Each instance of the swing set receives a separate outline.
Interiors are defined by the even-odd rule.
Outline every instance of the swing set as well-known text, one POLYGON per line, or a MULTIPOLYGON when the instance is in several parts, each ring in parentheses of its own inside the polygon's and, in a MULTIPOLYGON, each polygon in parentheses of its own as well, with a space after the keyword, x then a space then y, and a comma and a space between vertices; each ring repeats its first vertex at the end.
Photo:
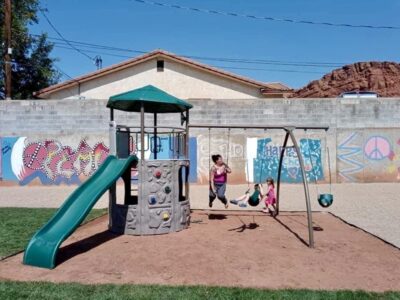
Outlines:
MULTIPOLYGON (((309 241, 308 245, 310 248, 314 248, 314 243, 311 206, 308 182, 305 169, 305 164, 300 149, 299 145, 294 134, 294 130, 304 130, 307 135, 307 130, 324 130, 325 134, 329 130, 329 126, 270 126, 240 125, 225 125, 203 124, 189 124, 188 128, 204 129, 208 129, 209 141, 209 168, 211 165, 210 159, 211 153, 211 129, 228 129, 228 145, 226 158, 228 165, 229 160, 230 134, 232 129, 257 129, 266 130, 271 129, 284 130, 285 136, 279 159, 276 194, 276 216, 279 214, 280 190, 281 177, 283 161, 285 155, 286 149, 293 148, 296 152, 299 163, 305 195, 307 216, 308 223, 309 241), (293 146, 288 146, 289 137, 293 146)), ((307 137, 308 152, 313 176, 316 184, 318 197, 317 199, 319 204, 323 207, 329 207, 333 202, 333 196, 331 192, 331 173, 329 151, 325 137, 325 142, 329 171, 329 193, 319 193, 317 184, 318 184, 317 176, 316 176, 312 160, 310 142, 307 137)), ((248 161, 246 158, 246 176, 248 188, 248 192, 250 189, 248 161)), ((257 206, 259 202, 250 203, 250 200, 248 205, 257 206)), ((261 171, 259 175, 259 181, 261 181, 261 177, 263 164, 261 164, 261 171)))

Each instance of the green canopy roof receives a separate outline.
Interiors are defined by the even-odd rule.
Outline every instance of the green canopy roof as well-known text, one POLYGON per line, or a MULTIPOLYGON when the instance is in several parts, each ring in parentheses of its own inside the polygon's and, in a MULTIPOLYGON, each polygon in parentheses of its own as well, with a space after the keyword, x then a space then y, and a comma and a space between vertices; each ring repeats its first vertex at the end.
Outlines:
POLYGON ((141 108, 141 103, 144 103, 145 112, 150 113, 168 113, 183 112, 193 107, 192 105, 165 92, 151 85, 149 85, 144 87, 123 93, 116 95, 110 97, 106 107, 119 110, 135 112, 140 112, 141 108))

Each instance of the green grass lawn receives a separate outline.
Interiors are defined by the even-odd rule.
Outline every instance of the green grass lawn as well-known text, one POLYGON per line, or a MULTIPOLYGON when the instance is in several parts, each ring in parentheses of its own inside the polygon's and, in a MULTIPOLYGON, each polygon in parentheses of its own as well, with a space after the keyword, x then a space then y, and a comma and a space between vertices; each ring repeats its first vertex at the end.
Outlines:
MULTIPOLYGON (((37 230, 49 220, 56 210, 52 208, 0 208, 0 258, 22 251, 26 246, 30 239, 37 230)), ((93 209, 84 222, 85 222, 107 213, 107 209, 93 209)))
POLYGON ((98 300, 107 299, 187 299, 193 300, 200 299, 305 299, 309 300, 318 299, 352 300, 361 299, 400 299, 400 292, 372 293, 357 291, 322 291, 300 290, 267 290, 235 288, 210 287, 198 286, 180 286, 174 287, 150 285, 91 285, 71 284, 35 283, 0 282, 0 294, 2 300, 9 299, 94 299, 98 300))

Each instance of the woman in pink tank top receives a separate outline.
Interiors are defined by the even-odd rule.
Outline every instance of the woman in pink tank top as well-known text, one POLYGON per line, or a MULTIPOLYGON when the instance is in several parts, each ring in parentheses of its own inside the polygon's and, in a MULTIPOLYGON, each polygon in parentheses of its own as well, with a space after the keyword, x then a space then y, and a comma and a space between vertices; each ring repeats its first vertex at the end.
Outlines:
POLYGON ((228 208, 228 202, 225 196, 227 178, 227 174, 232 172, 228 165, 224 163, 221 155, 217 154, 218 155, 212 155, 212 159, 215 164, 211 167, 210 174, 210 184, 209 203, 209 207, 212 207, 213 202, 216 197, 225 205, 225 208, 228 208))

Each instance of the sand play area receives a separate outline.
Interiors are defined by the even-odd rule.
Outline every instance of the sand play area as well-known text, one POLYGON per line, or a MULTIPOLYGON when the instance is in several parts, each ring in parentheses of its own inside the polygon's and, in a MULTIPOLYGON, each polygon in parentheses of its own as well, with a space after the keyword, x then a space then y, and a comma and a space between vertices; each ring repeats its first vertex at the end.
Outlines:
POLYGON ((259 212, 243 211, 193 211, 189 229, 173 234, 153 236, 140 236, 114 235, 107 230, 108 220, 106 215, 79 228, 61 247, 58 258, 58 266, 51 270, 22 265, 22 253, 0 262, 0 280, 8 280, 95 283, 121 283, 144 284, 233 286, 265 288, 355 289, 375 291, 400 290, 400 250, 356 227, 348 225, 339 218, 330 213, 313 213, 315 248, 311 249, 307 247, 308 236, 306 215, 302 212, 283 212, 275 219, 259 212))

